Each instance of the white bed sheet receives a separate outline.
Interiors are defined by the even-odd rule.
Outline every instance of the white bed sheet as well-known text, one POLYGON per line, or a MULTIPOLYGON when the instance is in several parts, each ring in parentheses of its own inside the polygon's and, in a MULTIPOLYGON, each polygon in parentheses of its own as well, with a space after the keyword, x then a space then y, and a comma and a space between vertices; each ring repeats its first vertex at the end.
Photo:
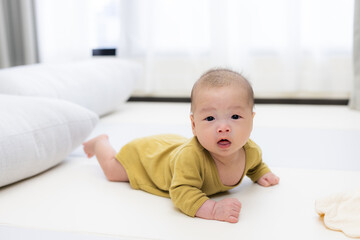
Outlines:
MULTIPOLYGON (((107 182, 95 158, 87 159, 79 147, 63 163, 48 171, 30 179, 0 189, 0 225, 21 228, 54 231, 55 236, 59 231, 115 237, 121 239, 221 239, 232 238, 257 239, 348 239, 343 233, 327 230, 321 219, 316 213, 314 207, 315 200, 333 193, 360 188, 359 150, 354 149, 353 142, 359 143, 360 135, 358 130, 342 129, 315 129, 307 127, 295 128, 289 126, 285 127, 255 126, 253 137, 263 148, 265 160, 276 174, 281 177, 280 185, 269 188, 264 188, 252 183, 247 179, 238 187, 227 193, 216 195, 213 199, 219 199, 230 196, 238 198, 242 203, 242 207, 239 222, 234 224, 188 217, 173 207, 171 200, 131 189, 128 183, 107 182), (346 155, 341 154, 345 147, 346 155), (321 145, 312 146, 315 142, 321 145), (281 152, 280 147, 287 150, 281 152)), ((130 105, 122 108, 117 112, 102 119, 92 136, 106 132, 117 149, 131 139, 142 136, 160 133, 177 133, 191 137, 191 132, 188 117, 188 106, 183 104, 163 105, 130 105)), ((0 228, 0 238, 6 233, 0 228)))

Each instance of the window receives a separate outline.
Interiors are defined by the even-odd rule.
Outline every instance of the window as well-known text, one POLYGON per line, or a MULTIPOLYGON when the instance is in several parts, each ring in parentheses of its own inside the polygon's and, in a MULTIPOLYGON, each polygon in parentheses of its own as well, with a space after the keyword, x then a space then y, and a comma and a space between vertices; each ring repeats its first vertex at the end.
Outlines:
MULTIPOLYGON (((57 15, 58 7, 40 9, 39 14, 47 15, 46 20, 39 23, 50 28, 40 27, 40 36, 53 36, 45 44, 55 43, 45 51, 49 59, 74 56, 88 56, 92 48, 116 47, 118 56, 133 59, 144 64, 144 79, 138 84, 136 94, 141 95, 176 96, 188 96, 193 83, 204 71, 217 66, 228 67, 241 72, 251 81, 257 96, 270 97, 347 97, 352 79, 352 34, 354 1, 332 0, 276 0, 272 1, 262 0, 253 1, 241 0, 113 0, 79 0, 75 2, 68 0, 58 0, 57 5, 71 5, 72 9, 57 15), (63 38, 61 31, 71 31, 71 39, 63 38), (58 21, 51 21, 52 16, 57 16, 58 21), (53 29, 62 30, 54 33, 53 29)), ((47 0, 36 0, 46 5, 47 0)))

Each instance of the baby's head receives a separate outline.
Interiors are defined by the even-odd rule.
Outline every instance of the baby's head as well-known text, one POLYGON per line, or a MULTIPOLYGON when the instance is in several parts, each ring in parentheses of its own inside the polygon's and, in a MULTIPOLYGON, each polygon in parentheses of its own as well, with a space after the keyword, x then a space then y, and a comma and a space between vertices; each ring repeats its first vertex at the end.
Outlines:
POLYGON ((201 76, 194 86, 192 92, 191 114, 190 116, 193 134, 196 136, 199 142, 204 148, 210 152, 214 159, 221 160, 238 157, 239 151, 245 145, 249 138, 252 130, 254 114, 253 110, 254 100, 254 96, 252 88, 248 81, 239 73, 226 69, 215 69, 207 72, 201 76))
POLYGON ((208 71, 201 76, 194 85, 191 94, 191 112, 194 113, 196 106, 196 96, 199 91, 206 91, 206 89, 219 88, 228 86, 240 89, 238 91, 243 90, 242 92, 247 95, 245 99, 247 99, 249 107, 252 111, 254 104, 254 93, 251 85, 248 80, 239 73, 228 69, 222 68, 217 69, 213 69, 208 71))

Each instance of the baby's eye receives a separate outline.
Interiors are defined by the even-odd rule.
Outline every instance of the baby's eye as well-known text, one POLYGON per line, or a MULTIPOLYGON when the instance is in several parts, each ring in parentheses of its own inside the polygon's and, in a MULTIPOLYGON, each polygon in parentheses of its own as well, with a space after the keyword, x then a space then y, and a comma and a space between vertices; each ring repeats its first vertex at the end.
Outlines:
POLYGON ((216 119, 212 116, 209 116, 204 119, 207 121, 212 121, 216 119))
POLYGON ((233 114, 231 118, 237 120, 235 119, 240 119, 241 117, 239 115, 235 114, 234 115, 233 114))

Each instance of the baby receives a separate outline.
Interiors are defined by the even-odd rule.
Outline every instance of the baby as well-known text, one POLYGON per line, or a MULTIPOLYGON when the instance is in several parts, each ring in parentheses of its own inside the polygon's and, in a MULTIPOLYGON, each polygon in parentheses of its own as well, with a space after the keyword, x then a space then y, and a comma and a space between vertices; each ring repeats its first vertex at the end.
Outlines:
POLYGON ((161 135, 141 138, 132 141, 123 147, 118 154, 112 147, 106 135, 100 135, 84 143, 84 150, 89 158, 95 155, 108 180, 112 181, 129 182, 132 188, 139 189, 161 196, 170 197, 176 207, 189 216, 237 223, 241 207, 241 203, 236 198, 226 198, 219 201, 212 200, 208 197, 216 193, 226 191, 238 186, 246 175, 253 181, 264 187, 278 184, 279 178, 274 174, 270 170, 262 160, 261 150, 258 145, 249 139, 253 126, 253 120, 255 113, 253 112, 254 96, 252 88, 248 81, 239 73, 226 69, 214 69, 203 74, 193 87, 191 95, 191 111, 190 115, 193 137, 189 139, 176 135, 161 135))

